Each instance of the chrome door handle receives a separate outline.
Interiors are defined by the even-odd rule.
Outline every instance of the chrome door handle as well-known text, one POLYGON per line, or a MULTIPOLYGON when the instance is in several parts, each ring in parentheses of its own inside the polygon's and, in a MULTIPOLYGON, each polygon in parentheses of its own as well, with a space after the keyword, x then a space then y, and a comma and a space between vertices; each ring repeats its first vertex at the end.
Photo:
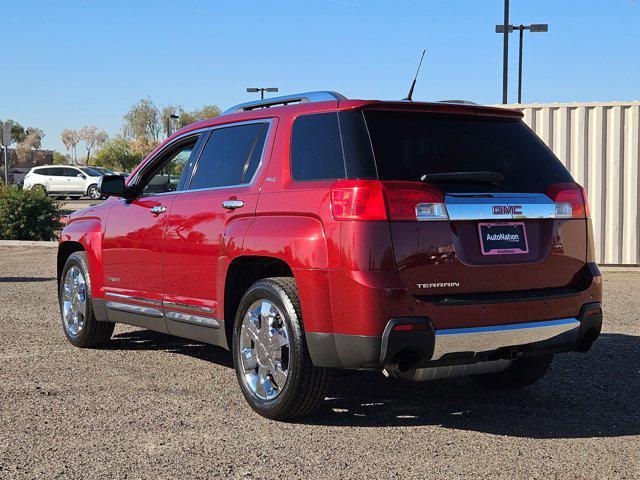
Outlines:
POLYGON ((244 205, 244 201, 240 200, 226 200, 222 202, 223 209, 224 208, 228 210, 234 210, 240 208, 244 205))
POLYGON ((167 212, 166 211, 166 207, 161 205, 155 205, 157 206, 153 206, 150 210, 152 214, 156 215, 167 212))

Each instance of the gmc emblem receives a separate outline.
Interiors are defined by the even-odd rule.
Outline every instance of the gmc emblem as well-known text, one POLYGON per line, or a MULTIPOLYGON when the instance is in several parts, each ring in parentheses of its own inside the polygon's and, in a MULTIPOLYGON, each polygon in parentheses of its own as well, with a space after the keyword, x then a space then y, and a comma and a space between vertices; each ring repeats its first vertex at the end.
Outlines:
POLYGON ((492 213, 495 215, 522 215, 522 206, 518 205, 493 205, 492 208, 492 213))

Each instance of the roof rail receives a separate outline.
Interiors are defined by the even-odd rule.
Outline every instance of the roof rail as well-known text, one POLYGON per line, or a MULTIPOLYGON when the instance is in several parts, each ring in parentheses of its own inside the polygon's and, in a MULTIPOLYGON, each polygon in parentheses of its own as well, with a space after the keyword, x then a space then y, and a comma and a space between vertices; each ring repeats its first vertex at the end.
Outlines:
POLYGON ((471 101, 465 100, 451 99, 453 100, 441 100, 437 102, 440 103, 448 103, 452 104, 469 105, 479 105, 476 103, 471 101))
POLYGON ((222 115, 236 113, 257 109, 268 108, 276 106, 284 106, 295 103, 306 103, 327 101, 342 100, 346 99, 346 97, 336 92, 330 91, 316 91, 277 97, 243 103, 234 106, 224 111, 222 115))

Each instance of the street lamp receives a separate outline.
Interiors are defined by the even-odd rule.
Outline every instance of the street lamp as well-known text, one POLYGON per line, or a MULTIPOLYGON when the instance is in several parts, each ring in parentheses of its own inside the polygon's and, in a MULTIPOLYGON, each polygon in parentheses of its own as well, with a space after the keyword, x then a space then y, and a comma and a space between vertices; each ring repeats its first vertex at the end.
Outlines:
POLYGON ((278 88, 274 87, 270 87, 266 88, 247 88, 246 91, 250 93, 255 93, 260 92, 262 101, 264 98, 264 92, 278 92, 278 88))
POLYGON ((177 119, 181 118, 177 115, 175 114, 171 114, 167 117, 166 122, 166 128, 167 138, 171 135, 172 131, 171 126, 171 120, 173 119, 177 119))
MULTIPOLYGON (((522 103, 521 99, 522 87, 522 75, 523 53, 523 31, 528 30, 531 32, 548 32, 548 24, 532 24, 527 26, 522 24, 520 25, 505 25, 496 25, 496 33, 501 33, 507 35, 515 30, 519 30, 519 67, 518 90, 518 104, 522 103)), ((506 103, 506 95, 503 95, 503 103, 506 103)))

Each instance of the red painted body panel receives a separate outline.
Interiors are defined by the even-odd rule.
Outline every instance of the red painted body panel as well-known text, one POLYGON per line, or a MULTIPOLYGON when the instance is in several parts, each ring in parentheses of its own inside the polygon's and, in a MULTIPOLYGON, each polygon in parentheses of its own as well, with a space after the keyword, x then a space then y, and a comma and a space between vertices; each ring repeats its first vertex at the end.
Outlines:
POLYGON ((105 228, 102 244, 105 293, 124 294, 158 301, 162 301, 163 283, 163 265, 164 235, 167 217, 166 213, 157 215, 150 212, 153 206, 163 206, 170 210, 175 194, 137 198, 131 202, 120 200, 113 202, 105 228))

